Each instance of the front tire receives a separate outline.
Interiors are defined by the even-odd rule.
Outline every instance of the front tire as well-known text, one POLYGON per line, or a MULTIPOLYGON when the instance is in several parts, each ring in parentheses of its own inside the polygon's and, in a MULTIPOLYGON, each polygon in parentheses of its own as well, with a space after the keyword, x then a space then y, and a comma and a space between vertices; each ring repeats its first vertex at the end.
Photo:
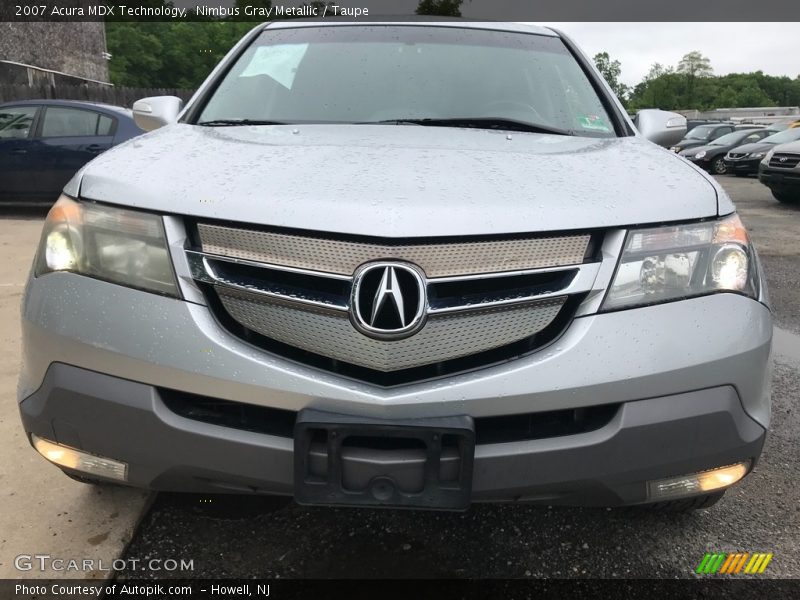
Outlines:
POLYGON ((711 163, 711 172, 716 175, 721 175, 727 173, 728 169, 724 161, 723 157, 716 157, 711 163))
POLYGON ((773 189, 771 191, 774 198, 779 202, 786 204, 795 204, 800 203, 800 192, 794 192, 794 193, 783 191, 778 191, 773 189))
POLYGON ((680 513, 709 508, 716 504, 724 495, 725 490, 701 496, 677 500, 664 501, 646 505, 646 508, 654 511, 663 512, 680 513))

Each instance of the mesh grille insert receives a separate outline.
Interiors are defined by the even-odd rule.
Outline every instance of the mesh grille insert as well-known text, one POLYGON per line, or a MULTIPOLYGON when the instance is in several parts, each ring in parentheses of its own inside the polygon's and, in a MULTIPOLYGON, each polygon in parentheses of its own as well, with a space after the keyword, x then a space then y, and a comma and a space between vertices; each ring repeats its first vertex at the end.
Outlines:
POLYGON ((421 331, 411 337, 399 340, 384 341, 366 337, 353 327, 346 315, 334 314, 309 307, 297 308, 271 302, 253 294, 218 288, 217 293, 226 312, 241 325, 255 332, 280 342, 337 360, 384 372, 401 370, 452 359, 500 347, 532 336, 540 332, 555 319, 566 299, 562 297, 516 305, 488 309, 431 316, 421 331))
POLYGON ((590 240, 590 234, 545 236, 526 238, 480 241, 390 245, 311 237, 202 223, 197 226, 203 252, 259 262, 341 275, 352 275, 358 266, 369 261, 393 259, 409 261, 419 266, 429 278, 563 266, 582 263, 590 240))

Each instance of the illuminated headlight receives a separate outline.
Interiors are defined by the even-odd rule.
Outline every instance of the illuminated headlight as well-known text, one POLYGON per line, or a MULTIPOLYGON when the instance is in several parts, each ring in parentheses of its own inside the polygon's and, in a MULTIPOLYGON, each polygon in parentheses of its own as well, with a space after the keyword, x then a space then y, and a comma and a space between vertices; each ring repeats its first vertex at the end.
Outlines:
POLYGON ((40 276, 51 272, 68 271, 127 286, 176 297, 178 292, 168 252, 161 218, 153 214, 78 201, 62 195, 49 212, 45 222, 35 268, 35 275, 40 276))
POLYGON ((765 157, 765 153, 763 152, 758 152, 754 153, 750 153, 747 157, 754 159, 761 159, 765 157))
POLYGON ((706 151, 698 151, 694 156, 694 158, 699 159, 701 159, 705 157, 706 155, 706 151))
POLYGON ((629 231, 613 282, 603 305, 603 309, 612 310, 672 301, 720 292, 733 292, 756 298, 758 294, 758 281, 754 251, 740 219, 735 214, 716 221, 629 231))

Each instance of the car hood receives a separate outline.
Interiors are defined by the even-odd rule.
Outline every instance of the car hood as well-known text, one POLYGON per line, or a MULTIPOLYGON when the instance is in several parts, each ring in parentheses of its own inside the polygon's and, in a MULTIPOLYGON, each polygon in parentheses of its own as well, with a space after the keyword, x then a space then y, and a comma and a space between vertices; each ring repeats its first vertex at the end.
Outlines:
POLYGON ((700 152, 704 151, 709 154, 717 154, 721 152, 727 152, 730 146, 723 146, 717 145, 707 144, 693 147, 691 149, 682 151, 679 153, 683 156, 691 157, 700 152))
POLYGON ((706 142, 702 140, 689 140, 685 139, 680 141, 673 145, 673 147, 678 147, 682 149, 693 148, 706 144, 706 142))
POLYGON ((800 141, 795 141, 779 145, 773 147, 777 152, 800 153, 800 141))
POLYGON ((79 181, 82 198, 168 213, 311 230, 389 237, 472 235, 604 227, 708 217, 717 215, 717 190, 699 170, 668 151, 638 137, 608 139, 405 125, 316 125, 241 127, 206 127, 178 124, 133 139, 99 156, 85 168, 79 181))
POLYGON ((770 150, 775 147, 775 144, 769 143, 759 142, 755 142, 735 147, 730 150, 731 153, 743 154, 747 154, 757 152, 766 152, 770 150))

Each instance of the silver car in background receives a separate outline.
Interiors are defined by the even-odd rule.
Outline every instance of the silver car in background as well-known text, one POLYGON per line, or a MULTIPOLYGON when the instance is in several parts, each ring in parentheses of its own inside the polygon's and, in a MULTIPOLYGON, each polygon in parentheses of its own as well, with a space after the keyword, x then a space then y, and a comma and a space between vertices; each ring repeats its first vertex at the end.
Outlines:
POLYGON ((465 509, 471 502, 500 500, 582 505, 652 504, 677 509, 707 507, 755 467, 769 426, 771 317, 758 258, 728 196, 708 175, 650 140, 669 146, 686 131, 683 117, 645 110, 632 122, 588 59, 561 32, 510 23, 331 23, 284 21, 258 26, 231 51, 184 108, 176 97, 145 98, 133 107, 140 127, 156 130, 103 154, 76 175, 48 215, 22 306, 24 364, 19 384, 19 406, 25 430, 36 450, 72 477, 162 490, 293 495, 302 504, 465 509))

